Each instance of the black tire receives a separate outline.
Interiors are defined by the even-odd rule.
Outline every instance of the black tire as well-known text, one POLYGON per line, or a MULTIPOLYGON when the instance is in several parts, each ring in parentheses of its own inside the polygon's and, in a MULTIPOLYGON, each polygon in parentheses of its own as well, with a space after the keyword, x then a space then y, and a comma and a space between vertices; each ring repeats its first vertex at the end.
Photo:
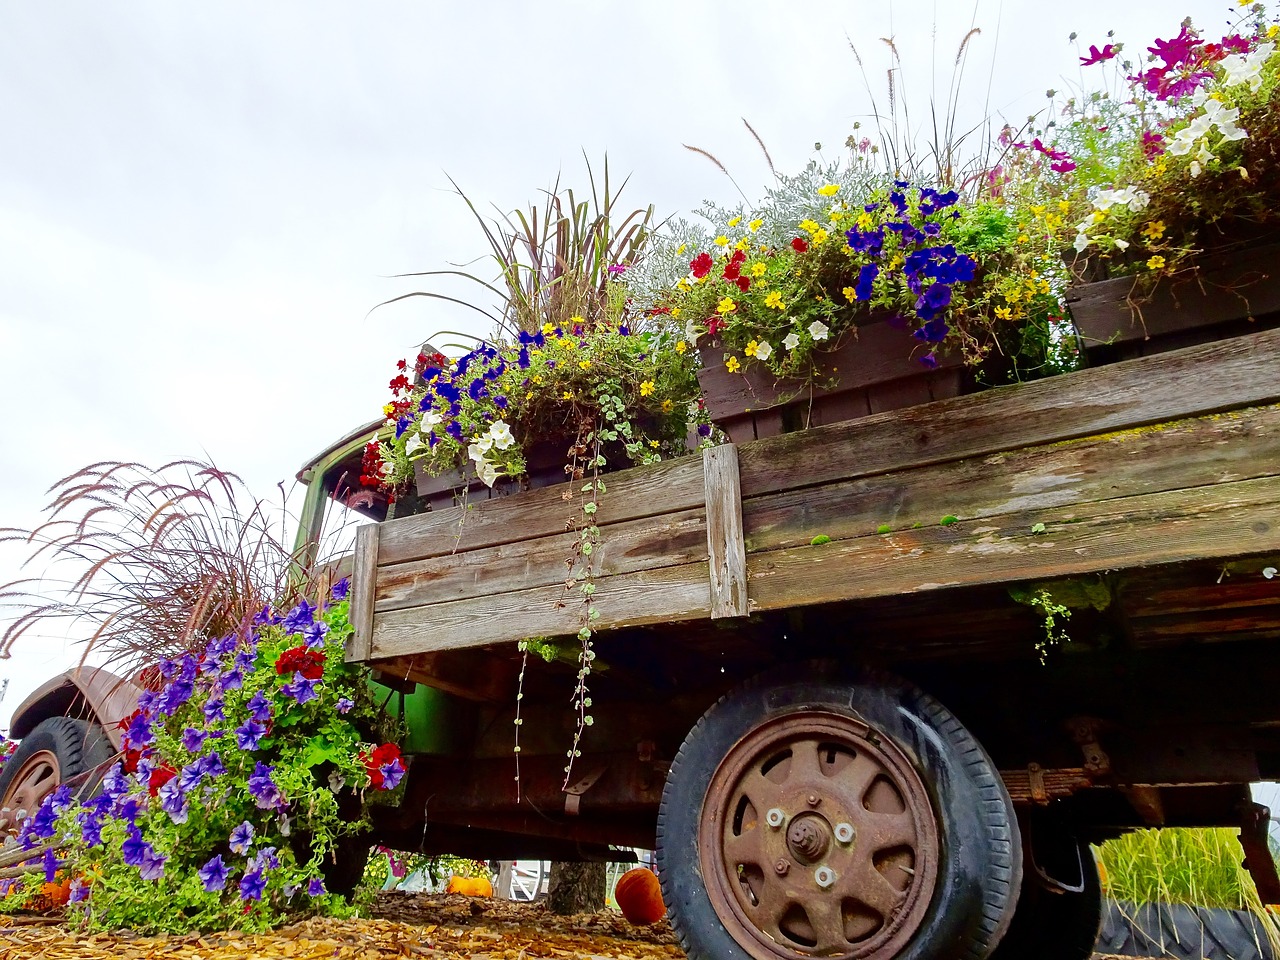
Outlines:
POLYGON ((801 724, 827 716, 849 718, 870 728, 865 740, 878 746, 887 739, 905 759, 925 790, 936 830, 936 877, 929 898, 917 901, 923 911, 903 947, 863 954, 868 957, 894 956, 899 960, 983 960, 1003 935, 1012 917, 1021 878, 1020 836, 1008 793, 986 752, 946 708, 908 682, 879 672, 820 664, 757 678, 721 699, 694 726, 673 761, 661 802, 657 828, 657 869, 672 925, 690 960, 729 960, 754 956, 800 957, 806 950, 775 943, 739 943, 720 920, 704 882, 699 850, 699 829, 704 803, 722 763, 742 740, 780 719, 801 724))
POLYGON ((1088 960, 1096 950, 1103 914, 1103 902, 1099 870, 1089 845, 1069 835, 1038 836, 1034 839, 1036 860, 1050 877, 1078 890, 1060 890, 1045 882, 1032 870, 1024 869, 1022 886, 1014 916, 1007 933, 989 960, 1088 960))
MULTIPOLYGON (((3 808, 13 782, 26 762, 38 753, 45 751, 52 753, 57 759, 59 770, 59 782, 65 782, 101 766, 117 754, 103 729, 98 723, 63 716, 49 718, 41 722, 21 741, 0 772, 0 808, 3 808)), ((80 792, 82 796, 89 796, 96 787, 98 777, 86 783, 80 792)))

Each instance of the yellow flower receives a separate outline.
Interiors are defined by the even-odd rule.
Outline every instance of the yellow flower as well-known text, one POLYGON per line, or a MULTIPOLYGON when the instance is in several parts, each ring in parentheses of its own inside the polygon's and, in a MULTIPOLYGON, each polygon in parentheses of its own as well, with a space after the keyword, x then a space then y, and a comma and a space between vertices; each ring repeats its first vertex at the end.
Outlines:
POLYGON ((781 294, 777 291, 771 291, 765 298, 764 303, 766 307, 774 308, 780 310, 786 309, 781 294))
POLYGON ((578 344, 571 337, 567 337, 562 337, 557 341, 558 345, 568 350, 575 350, 578 344))
POLYGON ((1055 230, 1059 227, 1063 225, 1064 221, 1063 217, 1057 214, 1049 214, 1044 217, 1046 227, 1051 230, 1055 230))
POLYGON ((1029 236, 1024 233, 1017 236, 1017 243, 1029 243, 1029 236))
POLYGON ((728 245, 729 241, 727 236, 722 235, 718 235, 713 242, 715 245, 723 247, 728 245))
POLYGON ((721 314, 726 314, 735 310, 736 304, 734 300, 730 297, 725 297, 717 304, 717 312, 721 314))
POLYGON ((749 222, 748 226, 751 232, 756 232, 763 224, 763 220, 759 219, 754 219, 749 222))
POLYGON ((851 286, 847 286, 843 288, 842 293, 849 302, 855 302, 857 298, 855 288, 851 286))
POLYGON ((822 228, 819 228, 814 231, 811 238, 814 245, 821 245, 829 236, 828 231, 822 228))
POLYGON ((659 448, 660 444, 659 440, 654 439, 649 441, 649 446, 654 449, 659 448))
POLYGON ((570 318, 568 322, 571 325, 581 324, 585 324, 585 318, 579 315, 575 315, 570 318))
POLYGON ((663 413, 671 413, 674 407, 674 403, 670 398, 662 400, 661 409, 663 413))
POLYGON ((994 311, 997 318, 1007 321, 1011 319, 1012 312, 1010 308, 1006 306, 1007 307, 996 307, 994 311))
POLYGON ((541 330, 544 335, 550 335, 554 329, 554 327, 550 322, 542 324, 541 330))
POLYGON ((567 390, 562 393, 562 400, 574 400, 573 392, 567 390))
POLYGON ((677 289, 683 292, 686 292, 692 287, 687 277, 681 277, 676 284, 677 289))
POLYGON ((833 196, 838 192, 840 188, 838 184, 829 184, 817 189, 818 194, 827 197, 833 196))
POLYGON ((729 373, 736 373, 740 368, 740 362, 736 356, 729 356, 726 361, 726 367, 729 373))
POLYGON ((1280 24, 1273 24, 1268 29, 1266 35, 1269 39, 1273 39, 1280 35, 1280 24))
POLYGON ((578 362, 579 367, 584 370, 589 369, 591 365, 590 361, 585 359, 578 362))
MULTIPOLYGON (((677 354, 682 355, 687 352, 688 346, 685 340, 681 340, 676 343, 675 350, 677 354)), ((675 310, 673 310, 673 317, 675 314, 675 310)))
POLYGON ((727 222, 727 226, 731 228, 736 227, 741 221, 741 216, 735 216, 727 222))
POLYGON ((1099 210, 1095 210, 1092 215, 1092 218, 1095 223, 1103 221, 1105 219, 1105 215, 1103 211, 1099 210))
POLYGON ((535 375, 532 379, 533 385, 541 385, 543 381, 542 375, 535 375))
POLYGON ((1037 287, 1038 293, 1046 295, 1050 293, 1050 286, 1047 281, 1041 280, 1038 283, 1037 287))
POLYGON ((859 229, 863 230, 867 230, 871 228, 874 222, 872 216, 865 211, 859 215, 856 222, 859 229))
POLYGON ((1161 175, 1165 173, 1167 169, 1167 162, 1166 158, 1162 157, 1153 165, 1153 172, 1157 175, 1161 175))
POLYGON ((810 219, 806 219, 800 222, 799 227, 800 230, 811 233, 819 228, 818 224, 814 221, 810 219))
POLYGON ((767 271, 767 266, 762 262, 757 262, 751 266, 751 273, 754 278, 759 278, 765 275, 767 271))
POLYGON ((682 307, 676 306, 671 309, 671 316, 678 319, 682 312, 682 307))
POLYGON ((655 388, 654 381, 650 380, 642 381, 639 388, 641 397, 653 395, 655 388))
POLYGON ((1032 205, 1030 209, 1036 219, 1040 218, 1045 214, 1046 208, 1044 205, 1032 205))
POLYGON ((385 416, 390 417, 395 413, 395 408, 394 404, 388 403, 382 408, 385 416))
POLYGON ((749 357, 755 356, 759 345, 757 340, 752 339, 744 350, 744 354, 749 357))
POLYGON ((676 251, 676 255, 681 255, 685 252, 687 245, 683 243, 678 246, 676 251))
POLYGON ((1157 270, 1165 267, 1166 261, 1164 257, 1160 255, 1154 255, 1147 262, 1148 269, 1157 270))
POLYGON ((1161 221, 1160 220, 1149 222, 1142 228, 1142 235, 1151 240, 1158 240, 1164 235, 1166 228, 1165 224, 1161 221))
POLYGON ((748 243, 745 237, 736 242, 734 246, 736 250, 745 251, 748 247, 748 243))
POLYGON ((830 213, 829 218, 832 223, 838 224, 840 220, 844 218, 844 213, 834 208, 830 213))

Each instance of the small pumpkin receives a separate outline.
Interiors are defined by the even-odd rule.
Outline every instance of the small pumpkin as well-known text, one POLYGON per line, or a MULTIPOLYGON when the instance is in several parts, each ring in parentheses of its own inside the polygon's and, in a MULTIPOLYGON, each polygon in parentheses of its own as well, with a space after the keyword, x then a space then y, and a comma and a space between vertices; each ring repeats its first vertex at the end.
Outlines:
POLYGON ((454 875, 450 879, 445 892, 451 894, 461 894, 465 896, 486 897, 493 897, 493 889, 491 881, 485 877, 470 878, 454 875))
POLYGON ((645 868, 635 868, 624 873, 619 879, 615 887, 614 898, 625 918, 630 922, 637 925, 648 925, 660 921, 665 915, 666 909, 662 899, 659 881, 653 872, 645 868))
POLYGON ((57 910, 66 906, 70 898, 71 878, 66 878, 42 884, 39 893, 31 906, 35 909, 41 911, 57 910))

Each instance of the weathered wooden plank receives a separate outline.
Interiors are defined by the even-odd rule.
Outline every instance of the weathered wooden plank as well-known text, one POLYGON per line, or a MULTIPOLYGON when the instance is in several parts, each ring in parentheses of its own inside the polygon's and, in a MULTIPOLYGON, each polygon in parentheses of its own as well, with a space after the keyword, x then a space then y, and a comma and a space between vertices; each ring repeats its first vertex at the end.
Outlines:
POLYGON ((747 561, 752 608, 761 610, 985 584, 1074 576, 1093 572, 1202 559, 1227 558, 1280 549, 1280 478, 1267 478, 1125 498, 1067 508, 1049 508, 830 543, 750 554, 747 561), (1046 524, 1043 534, 1031 532, 1038 522, 1046 524))
MULTIPOLYGON (((467 508, 456 507, 386 522, 380 548, 380 562, 388 564, 440 556, 563 532, 576 515, 577 507, 565 500, 565 495, 577 496, 580 486, 567 483, 526 492, 512 497, 473 503, 467 508)), ((606 475, 607 491, 601 498, 596 523, 603 525, 699 507, 703 502, 703 474, 701 457, 691 456, 667 462, 606 475)))
MULTIPOLYGON (((580 627, 580 603, 560 585, 394 611, 378 615, 374 627, 371 657, 376 659, 424 652, 466 648, 536 636, 575 635, 580 627)), ((594 602, 602 616, 593 626, 601 629, 709 618, 708 563, 702 562, 642 571, 613 577, 601 585, 594 602)))
POLYGON ((804 545, 820 534, 839 540, 875 533, 884 524, 897 531, 936 523, 946 514, 965 520, 1027 510, 1044 509, 1280 474, 1280 403, 1087 438, 973 458, 759 497, 743 503, 748 552, 804 545))
MULTIPOLYGON (((576 533, 572 532, 403 563, 380 566, 378 573, 375 612, 380 615, 386 611, 450 601, 480 595, 494 595, 541 586, 561 585, 566 577, 566 561, 575 557, 576 533)), ((590 558, 590 573, 602 579, 640 570, 707 560, 707 524, 704 510, 694 509, 601 527, 601 542, 590 558)), ((605 496, 614 494, 611 487, 605 496)))
POLYGON ((746 573, 746 556, 738 468, 737 447, 729 444, 705 450, 703 456, 705 478, 706 528, 709 559, 710 605, 712 619, 747 616, 748 612, 746 573))
POLYGON ((1280 402, 1280 329, 1013 386, 744 444, 739 451, 742 492, 745 498, 781 491, 1115 431, 1238 408, 1280 402))
POLYGON ((381 524, 369 524, 357 528, 354 553, 349 618, 354 630, 348 641, 345 656, 346 661, 365 661, 370 655, 374 621, 374 602, 381 524))

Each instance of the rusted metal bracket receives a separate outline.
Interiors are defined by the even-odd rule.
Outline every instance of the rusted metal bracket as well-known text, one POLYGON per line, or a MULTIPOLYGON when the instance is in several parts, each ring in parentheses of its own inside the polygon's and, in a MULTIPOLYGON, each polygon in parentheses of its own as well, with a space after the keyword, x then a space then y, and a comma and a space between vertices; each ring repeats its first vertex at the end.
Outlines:
POLYGON ((1046 805, 1053 799, 1070 796, 1079 790, 1092 786, 1093 782, 1084 768, 1045 768, 1036 763, 1030 763, 1027 768, 1019 770, 1003 770, 999 773, 1014 804, 1031 804, 1046 805))
POLYGON ((1268 847, 1268 830, 1271 813, 1269 807, 1255 802, 1247 802, 1241 805, 1241 825, 1239 840, 1245 856, 1244 865, 1254 880, 1260 900, 1266 905, 1280 905, 1280 873, 1268 847))
POLYGON ((1100 746, 1098 740, 1099 722, 1091 718, 1073 718, 1069 723, 1073 739, 1081 748, 1085 761, 1084 769, 1091 777, 1100 777, 1111 773, 1111 761, 1109 756, 1100 746))
POLYGON ((607 770, 607 766, 600 766, 565 790, 565 813, 570 816, 579 816, 582 796, 593 786, 607 770))

